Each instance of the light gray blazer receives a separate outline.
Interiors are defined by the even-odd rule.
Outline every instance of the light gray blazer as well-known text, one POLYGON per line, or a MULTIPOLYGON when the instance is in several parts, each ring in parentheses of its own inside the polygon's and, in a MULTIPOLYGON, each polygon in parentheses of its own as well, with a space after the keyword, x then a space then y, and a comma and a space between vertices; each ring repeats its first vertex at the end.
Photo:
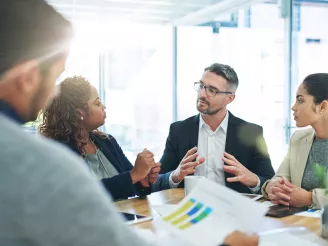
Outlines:
MULTIPOLYGON (((315 133, 313 129, 304 129, 296 131, 291 138, 288 152, 284 160, 278 170, 276 174, 273 178, 278 177, 282 177, 289 181, 297 186, 301 187, 302 180, 305 168, 311 147, 314 139, 315 133)), ((313 202, 312 207, 316 209, 323 208, 324 204, 328 202, 328 198, 325 194, 325 189, 319 188, 312 190, 312 200, 313 202)), ((262 187, 262 194, 268 199, 268 195, 265 191, 266 184, 271 180, 267 180, 262 187)))

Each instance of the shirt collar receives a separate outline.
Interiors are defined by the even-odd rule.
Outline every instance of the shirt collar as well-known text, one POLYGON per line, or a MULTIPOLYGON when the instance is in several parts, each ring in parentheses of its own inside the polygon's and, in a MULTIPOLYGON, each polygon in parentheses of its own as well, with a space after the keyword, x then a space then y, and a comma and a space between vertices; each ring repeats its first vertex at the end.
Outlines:
MULTIPOLYGON (((229 117, 229 113, 228 110, 223 120, 219 126, 215 131, 216 133, 220 127, 225 133, 227 133, 228 123, 229 117)), ((200 114, 199 121, 199 130, 204 126, 208 126, 205 122, 202 117, 202 114, 200 114)))
POLYGON ((2 100, 0 100, 0 114, 2 114, 11 119, 15 121, 20 124, 22 124, 26 123, 15 111, 6 101, 2 100))

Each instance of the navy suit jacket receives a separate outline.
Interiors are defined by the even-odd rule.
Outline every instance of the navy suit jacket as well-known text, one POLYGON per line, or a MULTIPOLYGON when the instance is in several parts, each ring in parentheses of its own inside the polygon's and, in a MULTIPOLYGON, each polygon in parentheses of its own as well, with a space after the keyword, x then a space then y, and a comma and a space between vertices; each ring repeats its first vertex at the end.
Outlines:
MULTIPOLYGON (((226 140, 225 151, 231 154, 249 170, 256 174, 259 178, 262 186, 264 182, 274 176, 274 172, 263 135, 263 131, 262 127, 247 122, 241 119, 236 117, 229 112, 228 126, 226 140)), ((183 121, 176 122, 171 124, 169 134, 163 156, 160 161, 161 163, 161 173, 166 173, 166 179, 168 179, 168 173, 176 169, 188 150, 198 145, 199 123, 200 114, 189 118, 183 121)), ((226 182, 226 186, 238 192, 245 193, 251 193, 250 189, 246 186, 238 182, 234 183, 230 183, 226 182)), ((233 177, 233 175, 225 172, 225 178, 233 177)), ((180 182, 179 187, 184 187, 184 183, 180 182)), ((159 179, 156 185, 164 181, 159 179)), ((159 188, 153 187, 154 191, 159 188)))
MULTIPOLYGON (((117 142, 114 137, 108 134, 108 138, 103 138, 99 136, 94 133, 90 133, 90 137, 94 142, 98 148, 102 151, 105 156, 111 163, 115 167, 119 174, 113 177, 109 178, 105 178, 101 180, 101 181, 104 186, 111 194, 114 200, 122 199, 126 199, 129 197, 137 195, 140 196, 144 196, 150 194, 151 188, 145 188, 138 182, 135 184, 132 183, 130 172, 132 170, 133 166, 124 154, 122 150, 117 142)), ((68 143, 67 145, 75 152, 81 156, 75 143, 68 143)))

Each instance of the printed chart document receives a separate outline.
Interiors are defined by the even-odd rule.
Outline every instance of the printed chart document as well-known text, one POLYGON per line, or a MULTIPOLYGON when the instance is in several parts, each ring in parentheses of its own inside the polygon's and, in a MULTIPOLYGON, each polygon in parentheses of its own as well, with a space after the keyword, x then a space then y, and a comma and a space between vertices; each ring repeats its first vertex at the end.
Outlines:
POLYGON ((189 241, 191 245, 216 246, 223 242, 227 235, 236 230, 251 234, 255 232, 258 228, 267 211, 267 207, 248 198, 224 186, 218 184, 206 179, 202 179, 199 183, 178 205, 174 211, 170 212, 155 220, 154 224, 158 231, 166 230, 176 234, 189 241))
POLYGON ((169 204, 165 205, 155 205, 151 206, 153 210, 154 209, 160 216, 166 215, 164 214, 168 214, 173 211, 177 209, 178 207, 178 205, 172 204, 169 204))

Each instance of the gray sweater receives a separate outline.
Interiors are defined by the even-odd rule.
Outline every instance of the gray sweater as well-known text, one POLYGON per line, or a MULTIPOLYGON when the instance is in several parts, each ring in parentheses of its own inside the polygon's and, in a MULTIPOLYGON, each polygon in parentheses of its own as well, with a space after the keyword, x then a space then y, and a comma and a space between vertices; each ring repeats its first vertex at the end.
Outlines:
POLYGON ((317 163, 327 168, 328 168, 328 157, 327 153, 328 149, 328 139, 318 139, 316 138, 313 142, 311 148, 306 165, 303 176, 301 186, 304 190, 310 191, 317 188, 324 188, 320 182, 320 181, 315 172, 314 168, 314 164, 317 163))
POLYGON ((123 221, 106 192, 91 175, 85 164, 76 156, 57 143, 23 132, 19 125, 0 115, 0 163, 1 167, 0 176, 0 246, 52 246, 56 245, 79 246, 138 246, 144 246, 148 245, 145 241, 137 236, 123 221))

